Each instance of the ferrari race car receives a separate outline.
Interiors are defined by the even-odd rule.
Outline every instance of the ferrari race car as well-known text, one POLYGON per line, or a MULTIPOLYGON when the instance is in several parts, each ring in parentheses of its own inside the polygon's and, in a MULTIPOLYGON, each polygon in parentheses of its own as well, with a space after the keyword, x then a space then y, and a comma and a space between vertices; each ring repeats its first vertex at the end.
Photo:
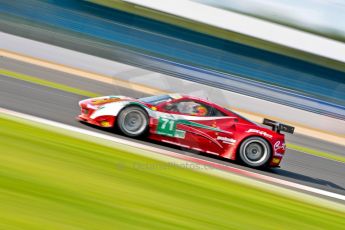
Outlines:
POLYGON ((86 122, 97 126, 117 129, 125 135, 131 137, 145 137, 157 141, 167 143, 202 152, 215 155, 234 160, 238 159, 246 165, 252 167, 275 167, 279 166, 285 151, 285 143, 284 136, 281 132, 294 133, 294 127, 282 124, 265 118, 263 124, 273 127, 269 129, 256 124, 230 110, 208 101, 199 98, 177 94, 165 95, 153 96, 137 99, 124 96, 108 96, 88 99, 78 102, 82 113, 77 117, 81 121, 86 122))

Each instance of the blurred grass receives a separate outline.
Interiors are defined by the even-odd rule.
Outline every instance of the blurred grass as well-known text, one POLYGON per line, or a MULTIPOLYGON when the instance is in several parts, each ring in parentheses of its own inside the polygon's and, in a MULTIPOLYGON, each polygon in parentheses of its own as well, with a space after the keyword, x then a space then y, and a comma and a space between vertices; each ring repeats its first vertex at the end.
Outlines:
POLYGON ((188 229, 331 229, 340 229, 345 227, 345 213, 323 208, 286 197, 212 176, 143 157, 123 150, 104 146, 59 134, 6 118, 0 116, 0 229, 67 229, 188 229))

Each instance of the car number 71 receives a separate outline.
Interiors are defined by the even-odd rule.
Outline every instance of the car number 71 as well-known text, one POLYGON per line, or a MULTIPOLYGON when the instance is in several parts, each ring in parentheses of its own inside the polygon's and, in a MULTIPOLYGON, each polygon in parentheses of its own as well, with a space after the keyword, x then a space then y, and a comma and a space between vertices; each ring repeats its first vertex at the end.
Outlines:
POLYGON ((169 118, 160 117, 158 121, 157 132, 158 134, 170 136, 174 137, 175 136, 176 126, 176 120, 168 119, 169 118))

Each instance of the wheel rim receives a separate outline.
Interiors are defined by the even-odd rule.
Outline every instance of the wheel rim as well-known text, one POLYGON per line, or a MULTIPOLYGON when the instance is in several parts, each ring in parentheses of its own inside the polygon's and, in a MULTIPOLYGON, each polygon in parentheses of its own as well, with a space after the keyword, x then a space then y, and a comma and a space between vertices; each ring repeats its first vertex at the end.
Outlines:
POLYGON ((262 141, 258 140, 253 140, 248 142, 247 142, 245 146, 244 147, 244 156, 248 162, 255 164, 258 164, 264 161, 266 158, 268 154, 268 151, 265 145, 262 141))
POLYGON ((124 114, 122 121, 122 128, 128 133, 134 135, 138 135, 142 133, 145 130, 146 126, 146 118, 144 114, 140 111, 135 110, 131 111, 130 111, 124 114))

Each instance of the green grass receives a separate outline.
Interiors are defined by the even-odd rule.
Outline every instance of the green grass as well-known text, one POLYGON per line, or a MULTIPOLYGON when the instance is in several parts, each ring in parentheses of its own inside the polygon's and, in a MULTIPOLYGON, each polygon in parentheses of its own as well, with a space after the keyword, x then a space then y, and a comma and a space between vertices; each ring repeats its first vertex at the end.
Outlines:
POLYGON ((36 77, 7 70, 3 69, 0 69, 0 74, 6 76, 21 80, 40 85, 52 88, 61 90, 67 92, 85 96, 90 97, 96 97, 100 95, 98 94, 76 88, 53 82, 49 81, 36 77))
POLYGON ((309 148, 297 145, 288 143, 287 146, 288 148, 302 152, 303 152, 317 156, 325 158, 332 160, 334 160, 345 163, 345 157, 333 154, 326 152, 321 151, 309 148))
POLYGON ((285 229, 345 229, 345 213, 302 202, 289 197, 262 190, 199 172, 178 167, 137 155, 122 149, 109 147, 68 136, 0 116, 0 229, 45 229, 93 229, 97 230, 118 229, 285 229))

